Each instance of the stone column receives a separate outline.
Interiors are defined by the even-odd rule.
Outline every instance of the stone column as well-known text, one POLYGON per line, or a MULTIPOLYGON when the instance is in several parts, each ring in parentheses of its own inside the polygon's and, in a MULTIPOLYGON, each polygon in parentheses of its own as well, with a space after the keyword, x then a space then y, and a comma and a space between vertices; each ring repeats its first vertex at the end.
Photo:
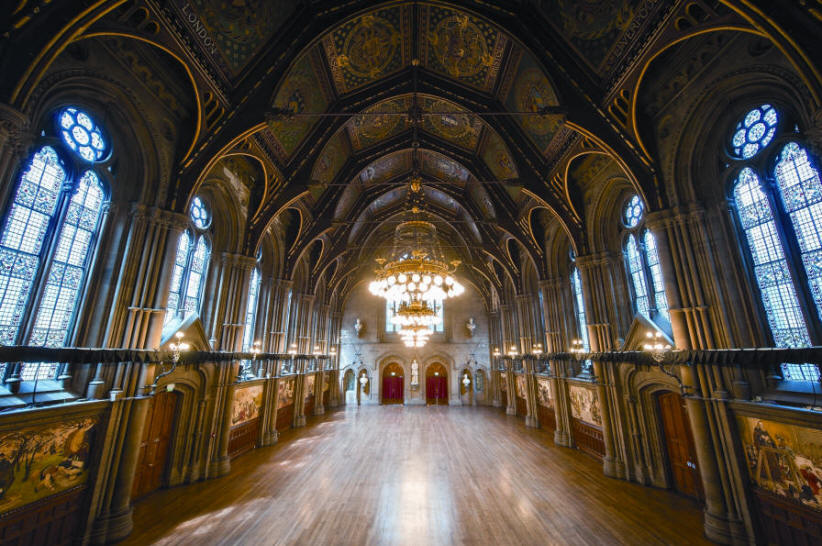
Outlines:
POLYGON ((516 386, 515 384, 516 380, 514 372, 514 364, 513 359, 506 359, 505 362, 507 372, 506 376, 507 392, 507 400, 506 415, 516 415, 516 386))
POLYGON ((566 335, 567 329, 567 319, 573 321, 573 309, 567 309, 565 305, 570 284, 570 279, 554 278, 539 282, 543 293, 545 340, 545 352, 549 353, 566 351, 570 345, 566 335))
POLYGON ((218 367, 217 384, 214 388, 215 411, 213 432, 215 436, 214 449, 209 465, 207 477, 218 477, 229 473, 231 468, 228 449, 231 421, 231 407, 236 386, 236 379, 239 363, 233 363, 229 366, 222 365, 218 367))
MULTIPOLYGON (((131 210, 132 219, 123 254, 124 258, 117 276, 117 286, 103 346, 148 349, 157 348, 160 344, 170 281, 179 237, 188 221, 184 215, 136 205, 131 210)), ((99 379, 111 387, 112 407, 105 436, 111 439, 109 447, 105 449, 98 467, 98 477, 89 510, 93 515, 91 542, 101 543, 119 540, 128 535, 132 527, 131 492, 149 399, 142 397, 144 386, 154 381, 154 366, 140 364, 122 364, 116 367, 106 367, 99 379)))
POLYGON ((211 338, 216 340, 214 348, 223 351, 242 351, 242 345, 249 285, 251 272, 257 262, 254 258, 238 254, 222 253, 214 268, 215 278, 214 291, 212 292, 210 320, 211 326, 211 338))
MULTIPOLYGON (((576 262, 579 268, 583 286, 583 296, 588 324, 590 351, 594 353, 613 350, 614 329, 609 320, 608 288, 611 284, 611 280, 604 266, 607 265, 607 257, 601 255, 597 257, 587 256, 578 256, 576 262)), ((606 376, 602 363, 594 359, 593 370, 596 382, 596 389, 600 404, 605 452, 603 460, 603 470, 605 475, 611 477, 624 477, 624 463, 616 457, 614 445, 613 426, 611 419, 611 407, 605 384, 606 376)))
MULTIPOLYGON (((717 261, 712 255, 703 208, 695 204, 649 214, 647 222, 656 239, 660 263, 663 273, 675 344, 677 349, 707 349, 726 346, 732 341, 727 325, 731 325, 723 305, 713 304, 721 297, 715 283, 718 278, 717 261)), ((732 475, 746 474, 739 467, 733 444, 734 432, 728 424, 734 419, 725 402, 730 398, 719 374, 711 374, 710 370, 683 365, 679 369, 686 393, 686 407, 696 447, 698 464, 705 498, 705 534, 712 540, 723 543, 734 543, 748 539, 743 518, 747 510, 740 512, 739 503, 729 500, 746 496, 743 486, 733 480, 732 475), (733 469, 718 461, 730 461, 733 469)))
POLYGON ((552 363, 552 375, 549 381, 553 399, 556 423, 556 427, 554 435, 554 443, 560 446, 569 447, 574 447, 571 431, 569 411, 570 405, 567 393, 567 385, 565 381, 565 363, 555 362, 552 363))
POLYGON ((539 428, 538 412, 536 411, 537 389, 535 374, 535 361, 531 358, 524 360, 524 367, 523 372, 526 378, 526 401, 527 413, 525 421, 528 427, 539 428))

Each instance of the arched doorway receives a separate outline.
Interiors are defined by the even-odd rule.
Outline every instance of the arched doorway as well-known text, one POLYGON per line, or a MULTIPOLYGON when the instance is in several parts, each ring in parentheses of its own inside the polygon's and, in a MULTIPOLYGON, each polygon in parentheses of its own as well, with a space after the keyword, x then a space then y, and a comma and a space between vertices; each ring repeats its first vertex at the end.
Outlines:
POLYGON ((167 485, 168 475, 168 458, 176 423, 176 418, 181 393, 173 391, 160 391, 149 399, 142 438, 139 448, 137 465, 132 490, 132 499, 140 498, 157 489, 163 485, 167 485))
POLYGON ((444 365, 440 363, 431 363, 426 370, 426 403, 430 405, 448 405, 448 380, 447 371, 444 365))
POLYGON ((677 392, 664 392, 656 396, 659 409, 673 489, 684 495, 701 500, 703 496, 701 480, 696 458, 695 446, 683 398, 677 392))
POLYGON ((473 405, 474 401, 474 377, 470 370, 466 368, 461 371, 459 375, 459 389, 461 402, 465 405, 473 405))
POLYGON ((343 399, 346 404, 352 404, 357 402, 357 384, 355 374, 352 369, 348 369, 344 374, 343 379, 343 390, 344 394, 343 399))
POLYGON ((402 367, 396 362, 392 362, 383 368, 381 399, 381 404, 404 404, 404 372, 402 367))
POLYGON ((482 404, 487 402, 487 376, 484 369, 476 369, 474 376, 474 383, 473 388, 475 399, 478 404, 482 404))

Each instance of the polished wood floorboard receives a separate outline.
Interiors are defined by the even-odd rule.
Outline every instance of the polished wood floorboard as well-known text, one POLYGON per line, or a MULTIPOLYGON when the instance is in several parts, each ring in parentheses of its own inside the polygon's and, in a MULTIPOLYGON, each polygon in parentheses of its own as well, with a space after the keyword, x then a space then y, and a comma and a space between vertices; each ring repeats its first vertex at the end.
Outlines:
POLYGON ((703 537, 701 511, 695 502, 670 492, 603 477, 599 462, 578 451, 554 446, 548 434, 524 427, 521 420, 490 408, 442 407, 365 406, 345 409, 317 419, 304 428, 285 433, 277 446, 255 450, 233 461, 231 474, 222 478, 155 492, 135 505, 135 531, 123 544, 300 544, 323 545, 370 544, 631 544, 709 544, 703 537))

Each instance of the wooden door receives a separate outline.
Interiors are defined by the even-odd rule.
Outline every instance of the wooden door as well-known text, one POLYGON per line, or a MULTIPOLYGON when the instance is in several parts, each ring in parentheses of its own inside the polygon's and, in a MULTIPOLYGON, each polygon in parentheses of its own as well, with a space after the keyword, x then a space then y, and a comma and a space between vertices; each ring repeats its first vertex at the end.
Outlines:
POLYGON ((687 414, 684 405, 684 401, 678 393, 668 392, 658 395, 658 401, 667 451, 670 470, 674 489, 682 494, 698 499, 702 499, 700 475, 697 467, 694 443, 687 414))
POLYGON ((145 423, 143 435, 139 450, 137 467, 132 492, 132 500, 141 497, 159 488, 165 479, 169 449, 173 434, 178 402, 178 393, 163 391, 151 397, 145 423))

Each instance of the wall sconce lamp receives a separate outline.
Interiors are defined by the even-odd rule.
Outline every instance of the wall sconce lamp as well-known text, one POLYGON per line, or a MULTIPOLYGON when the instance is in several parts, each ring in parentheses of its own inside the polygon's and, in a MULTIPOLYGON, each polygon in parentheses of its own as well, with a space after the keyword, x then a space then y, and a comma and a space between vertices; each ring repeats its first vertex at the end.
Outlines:
POLYGON ((569 352, 574 355, 578 358, 587 351, 585 347, 582 339, 577 338, 572 340, 572 344, 570 348, 569 347, 569 352))
POLYGON ((542 345, 541 343, 537 343, 532 346, 532 354, 538 357, 542 354, 542 345))
POLYGON ((169 344, 169 348, 171 351, 172 362, 170 367, 166 367, 165 363, 161 361, 159 365, 161 366, 162 370, 161 374, 156 375, 154 381, 150 387, 151 394, 153 395, 160 379, 174 372, 181 358, 181 352, 190 350, 190 344, 184 341, 184 336, 183 332, 179 331, 174 334, 174 340, 169 344))
POLYGON ((509 349, 508 355, 512 357, 516 357, 518 354, 518 349, 516 345, 512 345, 510 351, 509 349))

